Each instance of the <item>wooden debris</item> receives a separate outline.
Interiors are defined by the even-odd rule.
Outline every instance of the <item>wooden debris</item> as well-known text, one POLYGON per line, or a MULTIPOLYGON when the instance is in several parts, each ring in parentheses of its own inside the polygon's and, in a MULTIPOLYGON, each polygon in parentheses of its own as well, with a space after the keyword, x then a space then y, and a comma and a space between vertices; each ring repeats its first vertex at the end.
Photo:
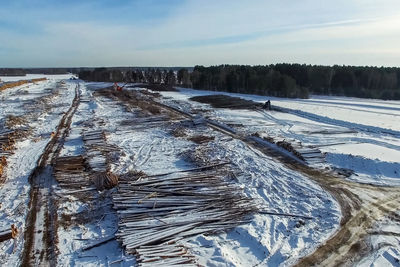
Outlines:
POLYGON ((190 266, 199 266, 195 262, 194 257, 188 254, 188 249, 183 246, 174 244, 163 244, 162 246, 155 248, 152 246, 143 246, 136 250, 138 255, 137 260, 139 266, 165 266, 169 265, 190 266))
POLYGON ((60 186, 65 189, 78 190, 83 188, 90 187, 91 184, 88 173, 86 170, 86 162, 82 156, 70 156, 66 157, 61 157, 57 158, 56 163, 54 169, 54 175, 60 186))
POLYGON ((17 227, 13 224, 12 224, 10 229, 8 230, 6 230, 0 231, 0 242, 2 242, 11 239, 15 239, 18 235, 19 232, 17 227))
POLYGON ((112 237, 107 237, 97 241, 93 243, 93 244, 86 247, 82 248, 82 251, 86 251, 91 249, 102 245, 111 241, 115 239, 115 236, 110 236, 112 237))
POLYGON ((5 125, 0 125, 1 128, 0 133, 0 184, 3 183, 5 178, 3 174, 4 174, 4 170, 7 165, 7 157, 8 157, 13 154, 14 147, 16 142, 18 139, 26 137, 29 133, 29 129, 24 128, 18 129, 10 129, 5 125))
POLYGON ((118 185, 118 176, 109 171, 105 172, 97 172, 92 175, 92 181, 98 190, 101 191, 106 189, 110 189, 118 185))
POLYGON ((272 137, 265 135, 256 133, 251 136, 259 138, 267 142, 274 144, 283 149, 289 152, 302 161, 309 164, 316 164, 325 162, 325 156, 320 150, 315 147, 307 146, 303 146, 301 142, 294 140, 288 140, 290 141, 284 139, 279 141, 275 141, 272 137))

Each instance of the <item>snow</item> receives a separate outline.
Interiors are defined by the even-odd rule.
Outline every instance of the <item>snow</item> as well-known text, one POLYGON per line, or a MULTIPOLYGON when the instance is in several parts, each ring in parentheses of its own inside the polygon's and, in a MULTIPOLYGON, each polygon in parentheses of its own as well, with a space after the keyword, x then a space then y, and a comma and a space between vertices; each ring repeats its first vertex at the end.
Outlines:
POLYGON ((20 80, 28 80, 40 78, 46 78, 50 80, 59 80, 68 79, 75 76, 72 74, 53 75, 43 74, 28 74, 25 76, 0 76, 0 80, 3 82, 17 81, 20 80))
MULTIPOLYGON (((25 107, 30 109, 31 113, 25 113, 21 102, 28 100, 34 100, 42 96, 46 88, 56 86, 57 80, 52 80, 29 86, 29 94, 24 94, 17 97, 12 95, 22 88, 15 88, 1 92, 3 99, 0 103, 0 114, 3 119, 8 114, 26 115, 28 119, 28 126, 33 128, 32 138, 27 140, 22 141, 16 144, 16 150, 14 154, 8 158, 8 163, 6 171, 7 182, 0 187, 0 196, 1 200, 0 213, 0 229, 8 229, 13 222, 21 231, 25 226, 25 219, 28 211, 29 193, 30 188, 28 178, 44 148, 49 140, 50 134, 56 127, 62 115, 68 106, 64 106, 59 104, 72 101, 73 95, 73 90, 67 89, 61 89, 59 94, 53 97, 50 110, 46 111, 33 106, 33 102, 27 102, 25 107)), ((23 246, 23 234, 20 234, 16 244, 15 252, 12 254, 13 246, 13 241, 8 241, 0 243, 0 250, 5 252, 0 255, 0 264, 15 266, 19 263, 23 246)))
POLYGON ((287 99, 264 96, 236 94, 232 93, 196 90, 179 88, 179 92, 162 92, 163 96, 170 99, 166 101, 174 105, 174 101, 180 101, 187 104, 185 109, 199 109, 208 110, 208 116, 227 123, 238 123, 247 127, 237 129, 249 133, 259 132, 265 133, 277 140, 292 140, 300 142, 306 146, 316 146, 327 155, 328 164, 341 168, 347 168, 359 171, 362 170, 363 177, 354 175, 349 179, 380 184, 398 184, 400 155, 400 101, 373 100, 341 97, 313 96, 309 99, 287 99), (260 102, 271 100, 272 106, 280 108, 284 111, 257 111, 245 110, 213 109, 208 105, 187 100, 191 97, 199 95, 211 95, 214 94, 223 94, 260 102), (371 166, 366 169, 362 166, 371 166))
MULTIPOLYGON (((276 160, 263 154, 240 140, 229 137, 204 125, 198 125, 187 130, 187 135, 202 134, 216 138, 206 145, 207 156, 210 161, 231 161, 230 167, 236 176, 235 181, 242 188, 245 195, 255 200, 263 210, 311 217, 311 220, 255 213, 249 224, 241 225, 228 232, 215 235, 198 235, 181 242, 188 248, 202 266, 288 266, 312 252, 339 229, 341 214, 339 205, 326 191, 303 175, 295 172, 276 160)), ((195 149, 197 145, 183 137, 175 137, 170 133, 177 122, 163 122, 149 126, 137 124, 120 125, 123 120, 137 120, 137 111, 127 109, 113 100, 93 95, 93 91, 109 86, 109 83, 86 83, 70 80, 66 82, 66 89, 62 89, 51 99, 47 110, 29 107, 32 101, 42 97, 62 79, 68 80, 70 76, 59 75, 37 84, 13 88, 0 93, 0 120, 10 114, 25 115, 31 111, 29 124, 34 130, 31 138, 17 143, 15 152, 9 159, 6 184, 0 186, 0 229, 8 228, 14 222, 20 230, 24 228, 30 189, 27 179, 64 112, 68 109, 73 98, 76 83, 80 82, 82 98, 89 100, 80 103, 72 121, 72 128, 61 152, 62 156, 80 155, 84 152, 82 136, 83 122, 91 121, 91 130, 105 129, 108 143, 118 147, 121 151, 114 155, 117 161, 111 166, 114 173, 121 174, 140 169, 150 175, 193 168, 193 164, 183 157, 185 152, 195 149)), ((383 185, 400 185, 400 122, 400 101, 367 100, 354 98, 313 96, 309 100, 295 99, 291 100, 261 96, 229 94, 260 102, 270 99, 273 107, 280 107, 285 112, 217 109, 187 99, 196 95, 221 94, 221 92, 199 91, 181 88, 179 92, 161 92, 164 97, 161 101, 189 112, 196 109, 202 109, 207 117, 226 124, 242 124, 242 127, 231 126, 239 132, 247 135, 257 132, 282 140, 301 142, 305 146, 315 146, 326 154, 326 162, 319 168, 336 167, 350 169, 355 172, 346 180, 383 185)), ((80 266, 109 266, 113 261, 123 266, 135 265, 134 257, 125 254, 116 240, 83 253, 79 250, 88 245, 88 239, 97 239, 111 236, 117 230, 117 216, 109 210, 101 220, 67 228, 58 227, 58 264, 80 266)), ((399 250, 389 247, 378 247, 382 243, 399 243, 399 237, 372 237, 372 244, 377 247, 375 252, 358 264, 362 266, 398 266, 399 250)), ((0 264, 18 266, 23 246, 23 239, 21 234, 13 254, 13 241, 0 242, 0 264)), ((71 197, 59 204, 59 212, 72 214, 88 208, 86 203, 71 197)), ((384 217, 375 227, 379 230, 398 232, 399 225, 384 217)), ((28 76, 21 79, 32 79, 40 76, 28 76)), ((61 194, 59 187, 56 192, 61 194)))

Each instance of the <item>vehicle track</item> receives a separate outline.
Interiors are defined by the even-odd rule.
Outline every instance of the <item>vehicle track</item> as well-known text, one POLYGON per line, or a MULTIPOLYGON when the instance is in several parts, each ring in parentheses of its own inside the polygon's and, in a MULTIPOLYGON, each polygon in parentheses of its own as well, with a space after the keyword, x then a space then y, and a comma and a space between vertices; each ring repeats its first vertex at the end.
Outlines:
MULTIPOLYGON (((371 250, 371 246, 367 245, 367 237, 369 236, 378 220, 391 215, 400 209, 400 187, 381 186, 369 184, 362 184, 346 180, 333 174, 303 164, 280 151, 266 145, 261 142, 257 142, 257 138, 249 136, 242 136, 230 131, 216 123, 207 119, 205 122, 214 129, 237 139, 241 140, 251 147, 256 149, 282 163, 287 167, 308 177, 317 183, 334 197, 338 202, 341 208, 342 216, 340 224, 340 228, 332 237, 322 244, 310 255, 303 258, 296 263, 296 266, 335 266, 357 262, 371 250)), ((156 105, 192 119, 193 116, 174 107, 154 101, 156 105)))
MULTIPOLYGON (((234 138, 242 141, 251 148, 255 149, 280 162, 293 171, 301 173, 315 182, 332 195, 340 205, 342 216, 340 224, 340 229, 330 238, 318 247, 314 252, 298 261, 295 266, 334 266, 358 262, 362 257, 372 249, 368 244, 368 236, 372 233, 377 234, 373 229, 377 220, 388 216, 392 216, 400 207, 400 187, 388 187, 369 184, 362 184, 346 180, 332 173, 329 173, 323 170, 313 168, 289 156, 281 151, 266 145, 260 138, 238 134, 235 130, 215 121, 205 119, 204 123, 215 130, 234 138)), ((160 108, 190 119, 194 119, 194 116, 175 107, 164 104, 154 100, 146 100, 150 103, 160 108)), ((123 100, 116 98, 116 100, 123 101, 123 100)))
POLYGON ((53 167, 66 138, 72 121, 72 118, 80 102, 79 85, 75 87, 75 96, 69 109, 63 116, 52 138, 46 146, 44 151, 38 160, 37 165, 29 177, 29 181, 31 185, 30 193, 29 210, 26 221, 26 226, 24 234, 24 248, 21 261, 21 266, 37 266, 41 265, 48 266, 56 266, 57 248, 57 202, 53 195, 53 187, 56 183, 53 174, 53 167))

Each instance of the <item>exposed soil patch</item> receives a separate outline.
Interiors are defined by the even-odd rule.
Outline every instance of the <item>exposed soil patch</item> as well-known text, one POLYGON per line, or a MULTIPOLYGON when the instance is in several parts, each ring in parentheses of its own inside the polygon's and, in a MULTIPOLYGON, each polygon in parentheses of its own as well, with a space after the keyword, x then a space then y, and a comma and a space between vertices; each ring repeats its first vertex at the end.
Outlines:
POLYGON ((191 137, 189 137, 188 140, 192 141, 198 144, 207 143, 214 140, 216 138, 213 136, 197 135, 191 137))

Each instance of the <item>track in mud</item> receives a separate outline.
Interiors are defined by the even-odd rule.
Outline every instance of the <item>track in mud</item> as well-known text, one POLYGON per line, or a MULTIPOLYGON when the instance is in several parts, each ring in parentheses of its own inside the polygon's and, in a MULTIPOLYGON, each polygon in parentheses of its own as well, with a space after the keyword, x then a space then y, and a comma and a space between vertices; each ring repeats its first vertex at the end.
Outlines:
POLYGON ((36 167, 31 174, 28 181, 31 183, 29 209, 24 237, 25 240, 21 266, 31 266, 45 265, 56 266, 56 258, 57 252, 56 248, 57 236, 57 205, 56 201, 53 197, 53 186, 56 182, 53 175, 53 166, 59 154, 69 130, 73 116, 79 104, 80 99, 79 94, 79 84, 75 89, 75 97, 69 109, 62 117, 56 131, 44 150, 37 163, 36 167))

